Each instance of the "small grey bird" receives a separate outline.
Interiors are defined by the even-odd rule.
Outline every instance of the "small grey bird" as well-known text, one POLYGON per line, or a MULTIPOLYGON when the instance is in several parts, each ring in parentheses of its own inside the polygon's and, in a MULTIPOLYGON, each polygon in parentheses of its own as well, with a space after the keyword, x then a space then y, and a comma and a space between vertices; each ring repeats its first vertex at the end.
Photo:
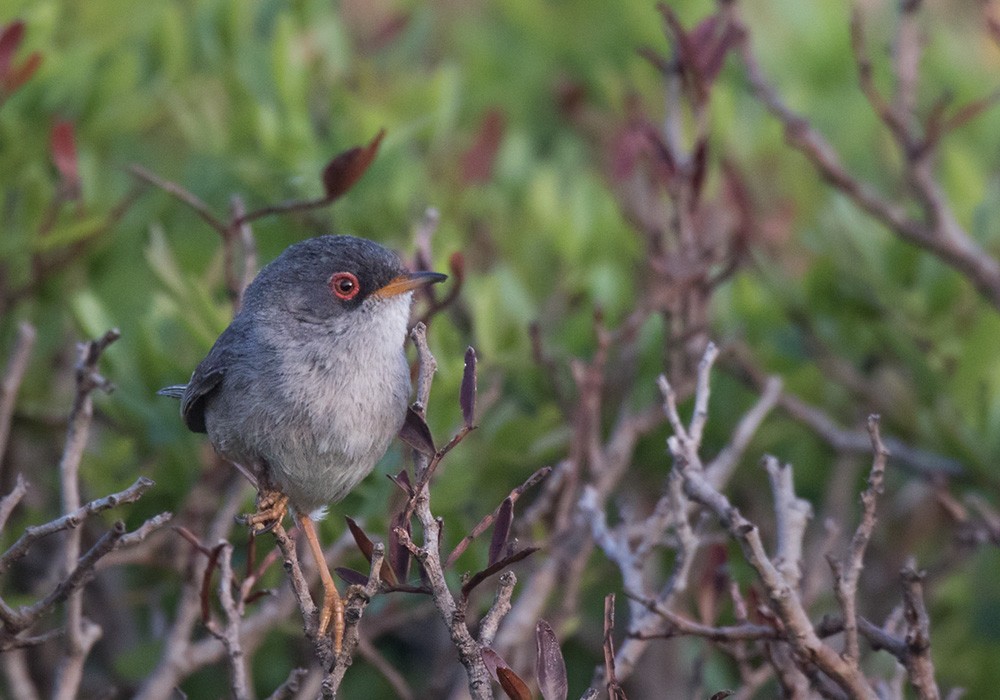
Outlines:
POLYGON ((371 472, 403 424, 411 389, 409 369, 404 350, 413 290, 447 278, 436 272, 408 272, 396 254, 372 241, 349 236, 321 236, 292 245, 261 271, 245 291, 242 307, 186 383, 161 389, 160 394, 180 398, 182 419, 193 432, 206 432, 216 451, 239 467, 258 486, 258 512, 246 519, 253 529, 262 532, 281 520, 290 504, 308 541, 323 580, 324 600, 320 618, 320 634, 324 634, 333 616, 335 646, 339 651, 343 628, 343 606, 324 559, 310 513, 340 500, 371 472))

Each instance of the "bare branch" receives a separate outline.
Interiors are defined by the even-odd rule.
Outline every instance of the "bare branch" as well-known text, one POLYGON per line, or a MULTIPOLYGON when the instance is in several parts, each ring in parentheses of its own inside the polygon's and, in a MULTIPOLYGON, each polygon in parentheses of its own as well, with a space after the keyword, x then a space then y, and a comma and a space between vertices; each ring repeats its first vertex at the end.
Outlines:
POLYGON ((914 559, 910 556, 900 573, 903 586, 904 614, 906 625, 906 656, 904 661, 910 682, 921 700, 937 700, 940 696, 935 679, 934 667, 930 652, 930 622, 923 599, 923 583, 924 573, 917 571, 914 559))
POLYGON ((305 668, 295 668, 290 672, 288 677, 266 700, 288 700, 294 697, 298 690, 303 678, 309 673, 305 668))
MULTIPOLYGON (((863 88, 896 139, 906 163, 903 173, 924 213, 922 220, 909 216, 906 205, 890 201, 872 185, 857 178, 843 166, 836 151, 806 119, 791 110, 764 76, 751 49, 749 40, 744 40, 740 48, 748 80, 755 95, 785 128, 786 141, 804 155, 821 176, 862 210, 905 241, 927 250, 965 276, 990 303, 1000 309, 1000 262, 988 254, 959 223, 933 173, 933 142, 925 142, 918 148, 918 139, 911 130, 874 90, 861 63, 863 88)), ((901 55, 899 65, 902 104, 910 99, 910 64, 915 65, 916 57, 901 55)), ((993 101, 987 99, 982 108, 993 101)), ((972 116, 982 111, 978 107, 972 116)))
POLYGON ((131 174, 141 180, 153 185, 174 197, 191 208, 212 228, 225 240, 229 234, 229 227, 213 213, 210 207, 194 194, 185 188, 178 184, 162 178, 138 164, 132 164, 128 169, 131 174))
POLYGON ((605 665, 605 685, 610 700, 626 700, 625 694, 620 685, 616 674, 615 663, 614 638, 613 640, 615 613, 614 609, 615 601, 615 595, 611 593, 605 597, 604 606, 604 626, 603 645, 605 665))
POLYGON ((812 507, 810 503, 796 496, 794 489, 792 467, 788 464, 781 465, 775 457, 768 455, 763 459, 763 464, 768 474, 775 503, 776 529, 777 544, 774 562, 790 587, 794 590, 798 590, 802 575, 802 561, 803 541, 808 522, 812 517, 812 507))
MULTIPOLYGON (((743 516, 706 478, 697 453, 699 444, 674 434, 667 441, 674 460, 674 467, 683 479, 684 491, 688 497, 708 508, 741 547, 746 560, 753 567, 764 586, 771 603, 785 628, 785 638, 799 655, 809 660, 836 682, 844 692, 860 698, 874 698, 874 692, 859 667, 848 663, 819 639, 814 630, 798 594, 767 555, 757 527, 743 516)), ((702 375, 709 371, 711 363, 703 361, 698 382, 699 392, 707 391, 708 379, 702 375)), ((696 407, 700 401, 696 395, 696 407)))
MULTIPOLYGON (((245 700, 251 697, 250 681, 241 639, 242 600, 236 601, 233 596, 232 544, 222 539, 217 546, 219 569, 218 597, 225 616, 225 622, 221 629, 215 620, 209 620, 206 625, 210 632, 223 643, 229 660, 230 678, 230 689, 235 700, 245 700)), ((212 570, 210 566, 206 574, 212 570)))
POLYGON ((0 382, 0 465, 2 463, 5 452, 17 394, 24 376, 36 338, 35 328, 27 322, 22 322, 18 328, 18 334, 5 371, 3 378, 0 382))
POLYGON ((503 618, 510 610, 512 593, 518 579, 512 571, 506 571, 498 577, 499 584, 496 596, 492 605, 480 622, 478 640, 481 646, 492 646, 498 628, 503 618))
POLYGON ((669 628, 661 634, 644 636, 643 638, 663 637, 667 638, 680 634, 696 636, 716 642, 750 641, 768 639, 781 639, 781 632, 773 627, 749 623, 731 626, 710 626, 693 621, 663 606, 655 600, 649 599, 626 591, 627 597, 640 603, 643 607, 661 617, 669 623, 669 628))
MULTIPOLYGON (((323 682, 323 693, 335 696, 347 670, 353 662, 354 651, 360 649, 364 642, 360 632, 360 621, 369 602, 378 592, 382 584, 381 577, 385 553, 385 546, 380 542, 374 544, 371 555, 370 570, 367 583, 363 586, 352 585, 348 591, 345 609, 345 627, 341 652, 337 654, 332 667, 323 682)), ((370 651, 366 656, 371 656, 370 651)))
MULTIPOLYGON (((16 476, 16 482, 14 488, 5 496, 0 501, 0 533, 5 526, 8 519, 13 511, 27 492, 28 484, 20 473, 16 476)), ((3 452, 0 452, 1 457, 3 452)))
POLYGON ((91 515, 125 504, 135 502, 154 485, 153 480, 140 476, 130 487, 120 492, 92 501, 70 513, 62 517, 39 526, 28 527, 18 540, 0 556, 0 575, 6 573, 13 563, 25 556, 32 545, 40 539, 59 531, 76 529, 91 515))
POLYGON ((846 658, 856 664, 860 658, 857 627, 857 604, 856 600, 858 580, 863 567, 864 554, 875 527, 877 498, 882 493, 885 469, 888 453, 882 441, 877 414, 868 417, 868 428, 874 453, 874 458, 868 481, 868 487, 861 495, 862 515, 849 547, 842 560, 828 559, 834 574, 834 590, 844 616, 845 654, 846 658))
POLYGON ((725 448, 706 466, 706 475, 718 489, 728 482, 733 472, 759 428, 761 424, 778 402, 782 394, 783 383, 779 377, 768 377, 764 384, 762 394, 752 408, 742 417, 725 448))

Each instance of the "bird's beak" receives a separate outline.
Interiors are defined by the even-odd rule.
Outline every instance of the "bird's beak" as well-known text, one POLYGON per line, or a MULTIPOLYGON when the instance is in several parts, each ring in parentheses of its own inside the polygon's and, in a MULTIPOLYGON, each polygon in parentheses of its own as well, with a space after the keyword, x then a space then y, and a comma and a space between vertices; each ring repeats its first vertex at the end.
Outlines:
POLYGON ((412 291, 421 287, 436 283, 441 282, 447 279, 447 275, 435 272, 425 271, 411 272, 404 273, 396 277, 384 286, 377 290, 374 294, 379 297, 386 298, 412 291))

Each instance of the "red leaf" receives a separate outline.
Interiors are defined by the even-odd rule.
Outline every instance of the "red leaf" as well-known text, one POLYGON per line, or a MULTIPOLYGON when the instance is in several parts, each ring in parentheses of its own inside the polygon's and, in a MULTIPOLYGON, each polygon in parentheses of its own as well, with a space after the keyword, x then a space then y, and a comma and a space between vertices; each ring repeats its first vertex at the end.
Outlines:
POLYGON ((23 39, 25 28, 24 22, 20 20, 16 20, 3 27, 0 33, 0 79, 5 79, 13 58, 23 39))
POLYGON ((464 270, 465 266, 464 259, 464 255, 459 251, 455 251, 449 258, 449 269, 455 286, 460 286, 464 280, 464 270))
POLYGON ((695 147, 693 155, 693 163, 692 186, 695 199, 693 205, 696 206, 701 194, 707 172, 708 150, 708 139, 699 139, 695 147))
POLYGON ((743 37, 742 31, 735 24, 716 14, 707 18, 697 25, 688 35, 689 45, 694 52, 691 59, 695 64, 700 77, 708 87, 713 83, 721 71, 727 52, 737 46, 743 37), (720 27, 720 22, 726 23, 720 27))
POLYGON ((696 604, 701 622, 710 626, 716 619, 720 598, 728 587, 728 575, 726 571, 727 555, 727 549, 723 544, 715 543, 707 548, 707 557, 700 574, 696 597, 696 604))
POLYGON ((646 145, 646 138, 643 130, 637 128, 631 123, 616 136, 610 147, 611 176, 614 181, 621 182, 632 176, 646 145))
POLYGON ((497 670, 500 668, 509 668, 507 662, 494 650, 490 647, 486 646, 481 648, 481 656, 488 671, 494 680, 498 680, 497 670))
POLYGON ((476 373, 477 359, 475 350, 470 345, 465 354, 465 360, 463 378, 460 391, 460 404, 465 425, 470 428, 474 425, 477 388, 477 378, 476 373))
POLYGON ((507 542, 513 518, 513 500, 509 495, 501 505, 494 523, 493 533, 489 549, 489 555, 488 564, 492 565, 496 563, 502 554, 507 542))
POLYGON ((367 575, 352 569, 344 567, 337 567, 333 570, 339 577, 350 585, 359 585, 363 586, 367 585, 369 578, 367 575))
POLYGON ((38 68, 42 60, 41 54, 37 52, 33 52, 22 64, 5 74, 0 74, 0 85, 6 92, 11 93, 15 91, 31 78, 38 68))
POLYGON ((381 142, 386 133, 383 128, 368 145, 351 148, 337 155, 327 164, 322 173, 322 179, 327 199, 332 201, 343 195, 361 178, 375 158, 381 142))
POLYGON ((374 546, 372 542, 365 532, 356 522, 353 518, 347 516, 345 519, 352 535, 359 549, 369 563, 371 562, 374 546))
POLYGON ((63 186, 68 193, 75 196, 79 194, 80 187, 77 152, 75 141, 73 123, 66 121, 58 121, 52 128, 50 136, 50 149, 53 162, 61 177, 63 186))
POLYGON ((506 662, 496 651, 489 647, 482 647, 480 651, 483 662, 493 679, 499 682, 504 691, 513 700, 531 700, 531 695, 527 685, 513 671, 506 662))
MULTIPOLYGON (((352 518, 344 516, 353 537, 359 549, 365 557, 368 562, 371 563, 374 548, 374 544, 360 526, 352 518)), ((391 585, 397 585, 398 581, 390 566, 383 560, 380 570, 381 578, 387 583, 391 585)))
POLYGON ((531 700, 531 693, 526 683, 511 669, 502 667, 497 669, 497 674, 500 685, 511 700, 531 700))
POLYGON ((397 527, 411 535, 410 521, 406 516, 406 509, 405 504, 394 516, 389 527, 389 536, 388 559, 398 581, 405 582, 408 577, 410 565, 410 552, 401 542, 396 532, 397 527))
POLYGON ((495 108, 487 113, 481 123, 472 146, 462 155, 462 165, 461 169, 463 182, 470 184, 487 183, 491 177, 496 155, 505 130, 505 119, 503 113, 495 108))
POLYGON ((432 436, 425 420, 411 407, 407 412, 403 425, 399 433, 400 439, 419 452, 427 456, 433 456, 436 452, 432 436))
POLYGON ((547 621, 541 618, 536 625, 536 677, 543 700, 566 700, 568 693, 568 678, 564 659, 558 641, 552 628, 547 621))
POLYGON ((404 469, 397 475, 387 475, 390 480, 398 487, 408 497, 412 497, 413 493, 413 488, 408 476, 408 472, 404 469))

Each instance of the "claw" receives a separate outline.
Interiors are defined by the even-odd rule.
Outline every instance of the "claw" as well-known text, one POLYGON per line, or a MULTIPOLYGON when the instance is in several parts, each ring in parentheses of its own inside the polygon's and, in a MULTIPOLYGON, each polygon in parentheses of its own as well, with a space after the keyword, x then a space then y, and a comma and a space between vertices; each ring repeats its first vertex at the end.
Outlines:
POLYGON ((288 506, 288 496, 276 491, 258 492, 257 503, 257 512, 241 516, 237 520, 250 528, 252 534, 256 536, 270 531, 280 523, 287 512, 288 506))

